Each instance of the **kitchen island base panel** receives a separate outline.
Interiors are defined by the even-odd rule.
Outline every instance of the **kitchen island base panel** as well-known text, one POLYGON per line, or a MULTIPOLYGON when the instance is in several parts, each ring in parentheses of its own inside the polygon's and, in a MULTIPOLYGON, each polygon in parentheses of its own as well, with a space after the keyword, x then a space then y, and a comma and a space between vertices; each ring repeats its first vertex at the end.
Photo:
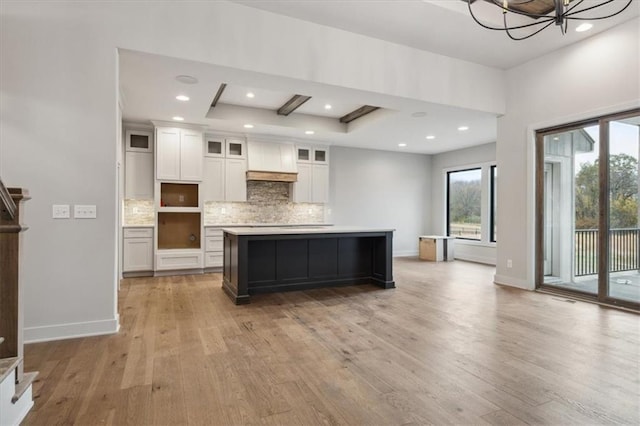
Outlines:
POLYGON ((392 231, 376 231, 339 233, 259 234, 238 235, 233 233, 224 232, 224 254, 223 287, 228 296, 237 304, 248 303, 250 296, 255 294, 363 284, 372 284, 385 289, 394 288, 395 284, 392 276, 392 231))

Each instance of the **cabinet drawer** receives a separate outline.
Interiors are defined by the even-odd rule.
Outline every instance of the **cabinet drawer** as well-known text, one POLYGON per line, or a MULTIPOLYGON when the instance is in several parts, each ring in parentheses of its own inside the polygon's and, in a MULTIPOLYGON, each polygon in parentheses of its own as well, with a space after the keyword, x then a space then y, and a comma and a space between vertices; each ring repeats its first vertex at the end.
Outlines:
POLYGON ((220 235, 220 237, 206 237, 205 247, 205 251, 208 252, 220 251, 220 253, 223 249, 223 239, 220 235))
POLYGON ((222 228, 205 227, 205 236, 208 237, 220 237, 222 240, 223 234, 222 228))
POLYGON ((153 236, 153 228, 124 228, 124 238, 152 238, 153 236))
POLYGON ((172 251, 163 252, 165 253, 159 252, 156 255, 156 270, 168 270, 191 269, 195 269, 202 268, 202 251, 182 250, 174 252, 172 251))
POLYGON ((211 253, 206 253, 205 258, 205 267, 209 268, 210 267, 222 267, 223 265, 223 253, 213 252, 211 253))

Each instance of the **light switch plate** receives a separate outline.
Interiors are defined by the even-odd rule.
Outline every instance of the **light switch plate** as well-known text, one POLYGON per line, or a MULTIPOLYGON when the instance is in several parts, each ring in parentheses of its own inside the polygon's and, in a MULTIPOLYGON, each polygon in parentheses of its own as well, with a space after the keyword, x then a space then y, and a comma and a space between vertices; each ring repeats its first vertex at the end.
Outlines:
POLYGON ((74 205, 74 218, 79 219, 95 219, 97 216, 97 209, 96 205, 74 205))
POLYGON ((68 205, 53 205, 52 208, 52 218, 57 219, 66 219, 70 218, 70 206, 68 205))

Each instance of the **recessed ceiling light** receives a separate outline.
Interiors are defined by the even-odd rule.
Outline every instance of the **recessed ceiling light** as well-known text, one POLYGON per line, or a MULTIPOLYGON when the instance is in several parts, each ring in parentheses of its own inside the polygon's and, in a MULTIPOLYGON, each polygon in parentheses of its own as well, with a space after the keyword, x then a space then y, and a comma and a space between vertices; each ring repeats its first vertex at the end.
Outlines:
POLYGON ((180 101, 188 101, 191 99, 188 96, 184 95, 180 95, 176 96, 176 99, 180 101))
POLYGON ((174 116, 173 118, 172 116, 173 120, 178 121, 184 121, 184 118, 180 116, 174 116))
POLYGON ((324 108, 325 110, 329 110, 332 109, 332 105, 328 104, 325 104, 324 108))
POLYGON ((405 143, 399 143, 398 146, 401 147, 405 147, 408 145, 405 143))
POLYGON ((410 115, 415 118, 425 117, 428 114, 425 112, 419 111, 421 112, 415 112, 410 115))
POLYGON ((198 79, 192 76, 186 75, 179 75, 174 78, 178 81, 185 84, 196 84, 198 83, 198 79))
POLYGON ((313 135, 315 132, 312 130, 308 130, 304 132, 306 133, 305 134, 309 135, 313 135))
POLYGON ((246 97, 250 98, 254 98, 255 96, 256 95, 252 92, 247 92, 246 97))
POLYGON ((242 127, 249 129, 254 128, 254 125, 252 124, 244 124, 244 126, 242 127))
POLYGON ((581 24, 574 30, 577 32, 584 32, 590 30, 593 26, 593 24, 586 22, 581 24))
POLYGON ((465 131, 469 129, 469 127, 467 126, 462 126, 458 127, 458 130, 461 131, 465 131))
POLYGON ((430 135, 426 136, 427 141, 428 140, 432 140, 435 139, 435 136, 431 135, 430 135))

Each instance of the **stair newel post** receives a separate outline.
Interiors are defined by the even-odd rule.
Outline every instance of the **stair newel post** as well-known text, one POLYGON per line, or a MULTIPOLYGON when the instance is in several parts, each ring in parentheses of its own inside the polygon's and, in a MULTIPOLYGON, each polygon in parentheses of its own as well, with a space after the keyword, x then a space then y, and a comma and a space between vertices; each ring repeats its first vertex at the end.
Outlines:
MULTIPOLYGON (((29 199, 28 193, 25 189, 17 188, 6 188, 0 180, 0 336, 4 337, 4 341, 0 346, 0 359, 14 357, 23 358, 23 324, 22 291, 19 278, 20 266, 20 251, 22 234, 27 228, 21 224, 21 213, 23 202, 29 199)), ((23 377, 23 365, 21 361, 17 368, 17 382, 21 381, 23 377)))

